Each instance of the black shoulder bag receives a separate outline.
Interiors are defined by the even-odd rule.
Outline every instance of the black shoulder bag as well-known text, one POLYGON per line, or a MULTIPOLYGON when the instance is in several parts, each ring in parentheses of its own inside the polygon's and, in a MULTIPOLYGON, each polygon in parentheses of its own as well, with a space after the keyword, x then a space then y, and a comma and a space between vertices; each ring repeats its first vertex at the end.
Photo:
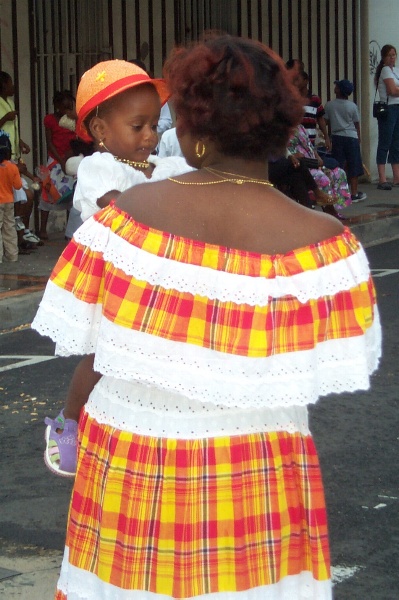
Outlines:
POLYGON ((381 98, 378 102, 376 99, 377 91, 378 89, 379 77, 376 83, 376 88, 373 105, 373 117, 378 119, 376 120, 386 120, 388 115, 388 102, 386 101, 381 101, 381 98))

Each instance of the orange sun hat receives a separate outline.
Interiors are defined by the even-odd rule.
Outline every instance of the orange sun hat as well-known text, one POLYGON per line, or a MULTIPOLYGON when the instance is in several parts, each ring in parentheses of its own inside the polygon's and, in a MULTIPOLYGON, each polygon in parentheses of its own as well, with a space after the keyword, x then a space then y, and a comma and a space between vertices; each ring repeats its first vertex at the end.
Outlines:
POLYGON ((117 59, 115 60, 104 61, 97 64, 82 75, 77 91, 76 102, 76 110, 78 117, 76 127, 76 134, 82 139, 86 141, 92 141, 84 124, 84 120, 98 105, 124 91, 131 88, 144 83, 151 83, 156 89, 160 97, 161 105, 165 104, 170 96, 166 83, 163 79, 151 79, 145 71, 136 65, 126 61, 117 59))

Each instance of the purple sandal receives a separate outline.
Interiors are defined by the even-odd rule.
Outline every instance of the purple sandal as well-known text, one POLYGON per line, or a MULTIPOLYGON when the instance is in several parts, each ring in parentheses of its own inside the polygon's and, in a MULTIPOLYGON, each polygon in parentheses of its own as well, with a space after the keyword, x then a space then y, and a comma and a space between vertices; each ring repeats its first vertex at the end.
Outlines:
POLYGON ((45 419, 46 428, 45 433, 46 448, 44 454, 44 460, 47 467, 55 474, 66 477, 74 477, 76 472, 77 452, 77 439, 78 423, 71 419, 64 419, 63 409, 58 416, 54 419, 47 417, 45 419), (62 431, 57 432, 57 429, 62 431))

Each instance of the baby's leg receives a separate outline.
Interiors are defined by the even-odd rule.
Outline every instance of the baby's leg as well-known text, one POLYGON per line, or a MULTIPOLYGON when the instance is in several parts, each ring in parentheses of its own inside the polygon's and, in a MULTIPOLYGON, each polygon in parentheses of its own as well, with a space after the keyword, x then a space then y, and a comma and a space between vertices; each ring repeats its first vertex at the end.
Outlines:
POLYGON ((45 422, 47 426, 45 434, 46 446, 44 457, 46 465, 54 473, 67 477, 73 477, 76 471, 77 447, 78 422, 80 414, 92 390, 102 376, 93 370, 94 355, 88 355, 82 359, 75 369, 68 392, 65 407, 55 419, 46 418, 45 422))

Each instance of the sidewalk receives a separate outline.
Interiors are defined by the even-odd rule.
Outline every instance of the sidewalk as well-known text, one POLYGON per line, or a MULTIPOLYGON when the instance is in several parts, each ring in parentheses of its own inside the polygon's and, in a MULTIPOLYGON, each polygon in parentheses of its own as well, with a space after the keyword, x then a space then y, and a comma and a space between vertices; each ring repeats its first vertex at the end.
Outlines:
POLYGON ((58 551, 24 546, 21 548, 11 546, 0 552, 0 599, 5 600, 51 600, 54 596, 62 560, 62 553, 58 551))
MULTIPOLYGON (((46 282, 58 257, 66 246, 63 231, 49 234, 49 241, 27 256, 22 254, 17 263, 11 263, 3 262, 0 266, 0 331, 26 326, 31 322, 35 314, 43 293, 46 282)), ((365 247, 393 239, 399 237, 399 187, 388 191, 377 190, 376 184, 365 183, 359 185, 359 190, 367 194, 367 200, 352 205, 341 211, 348 219, 348 225, 358 237, 365 247)))

